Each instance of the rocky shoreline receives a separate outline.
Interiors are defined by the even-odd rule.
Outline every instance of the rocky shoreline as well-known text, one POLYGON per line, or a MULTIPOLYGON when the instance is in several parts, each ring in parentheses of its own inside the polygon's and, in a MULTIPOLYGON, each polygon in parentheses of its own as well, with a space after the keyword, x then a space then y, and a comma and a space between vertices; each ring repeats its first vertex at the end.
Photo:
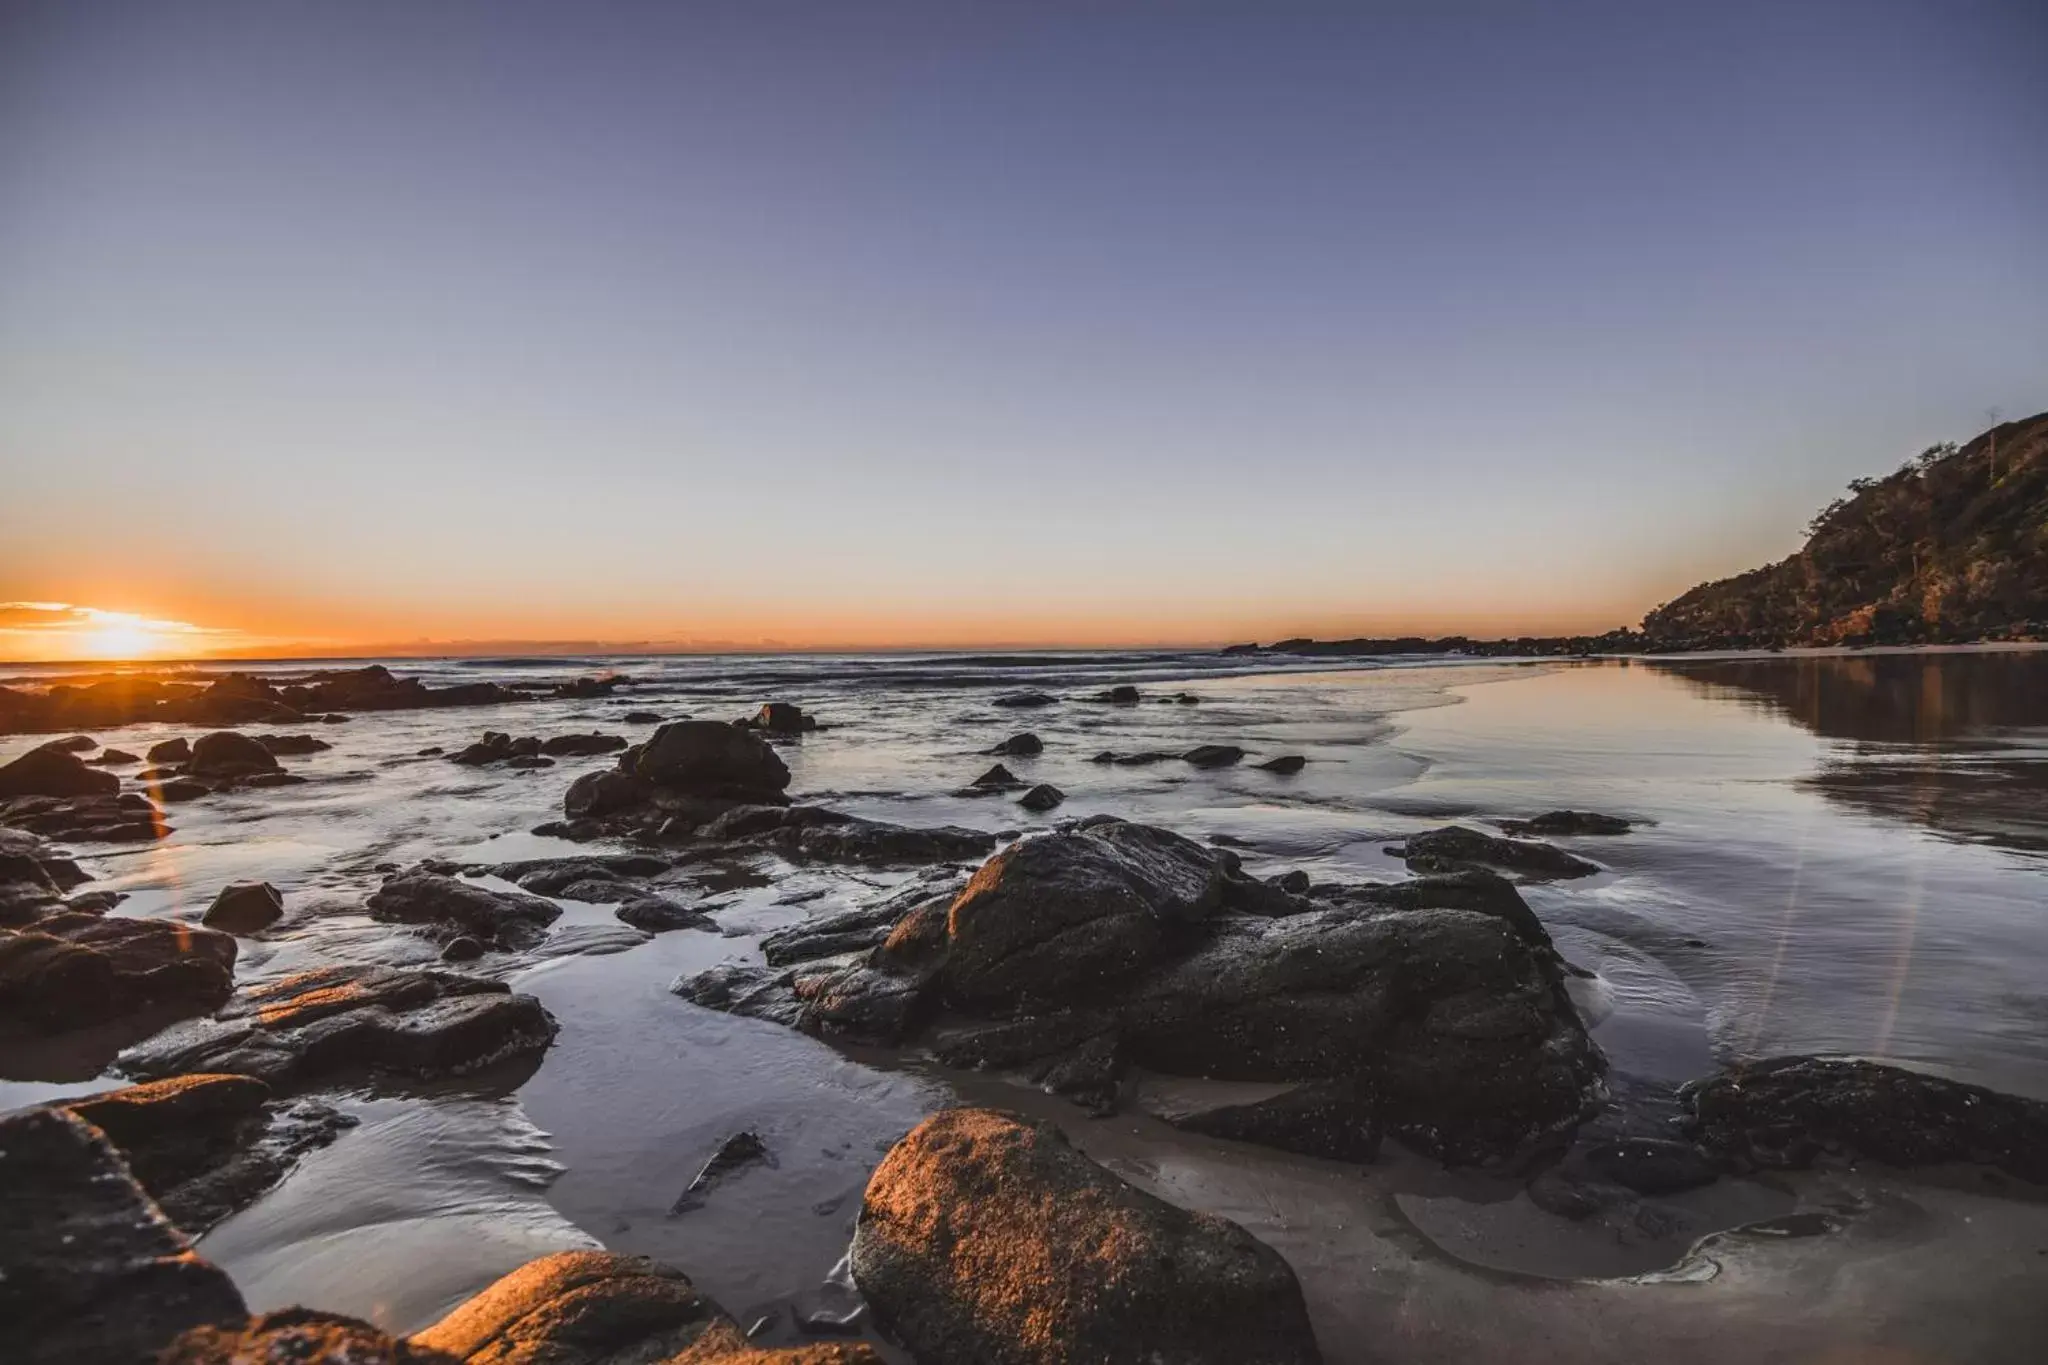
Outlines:
MULTIPOLYGON (((1599 876, 1593 843, 1626 838, 1634 822, 1590 811, 1556 811, 1386 840, 1412 876, 1398 881, 1315 881, 1299 870, 1254 877, 1234 850, 1101 813, 1017 833, 883 822, 794 797, 777 744, 838 742, 798 708, 773 702, 747 721, 669 720, 638 744, 603 734, 525 740, 489 733, 458 765, 517 773, 520 757, 614 757, 566 784, 561 817, 536 832, 607 848, 558 856, 392 866, 354 911, 407 947, 403 960, 336 962, 238 984, 241 950, 294 910, 262 882, 227 885, 201 925, 122 915, 63 845, 162 839, 165 810, 109 771, 140 759, 59 741, 0 769, 0 1045, 74 1048, 136 1084, 0 1118, 0 1212, 24 1234, 0 1250, 0 1323, 31 1360, 879 1360, 872 1337, 764 1349, 677 1268, 612 1253, 568 1253, 535 1260, 408 1339, 312 1307, 251 1316, 231 1281, 192 1251, 191 1238, 257 1199, 349 1126, 330 1098, 361 1085, 531 1073, 563 1027, 539 998, 496 977, 543 956, 619 951, 670 931, 716 929, 704 889, 756 869, 886 869, 896 879, 858 906, 823 911, 760 938, 760 958, 684 973, 672 990, 682 1002, 965 1071, 984 1071, 1074 1101, 1073 1122, 1132 1108, 1145 1077, 1237 1085, 1157 1113, 1186 1131, 1339 1163, 1372 1164, 1387 1143, 1523 1183, 1537 1206, 1564 1220, 1593 1219, 1732 1176, 1867 1160, 1902 1169, 1974 1164, 2030 1186, 2048 1186, 2048 1105, 1864 1060, 1796 1057, 1747 1061, 1648 1099, 1616 1080, 1573 995, 1579 976, 1522 890, 1599 876), (613 907, 610 928, 562 927, 562 903, 613 907)), ((1077 1152, 1055 1125, 977 1107, 939 1112, 895 1145, 873 1171, 854 1230, 848 1270, 885 1344, 934 1365, 972 1361, 1321 1359, 1292 1268, 1239 1225, 1162 1202, 1077 1152)), ((150 750, 156 780, 259 797, 314 740, 215 730, 150 750)), ((703 1185, 767 1150, 756 1137, 707 1163, 703 1185)), ((1037 736, 1012 736, 988 752, 1029 759, 1037 736)))

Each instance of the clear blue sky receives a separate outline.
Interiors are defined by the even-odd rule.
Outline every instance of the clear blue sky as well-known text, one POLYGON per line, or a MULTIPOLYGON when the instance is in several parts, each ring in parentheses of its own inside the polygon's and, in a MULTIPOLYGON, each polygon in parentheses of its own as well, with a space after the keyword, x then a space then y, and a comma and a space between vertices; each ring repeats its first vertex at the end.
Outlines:
POLYGON ((2039 3, 1163 4, 67 3, 0 5, 0 600, 74 602, 295 640, 564 638, 833 642, 1209 640, 1385 630, 1545 630, 1619 625, 1695 581, 1780 555, 1846 480, 2048 403, 2048 6, 2039 3))

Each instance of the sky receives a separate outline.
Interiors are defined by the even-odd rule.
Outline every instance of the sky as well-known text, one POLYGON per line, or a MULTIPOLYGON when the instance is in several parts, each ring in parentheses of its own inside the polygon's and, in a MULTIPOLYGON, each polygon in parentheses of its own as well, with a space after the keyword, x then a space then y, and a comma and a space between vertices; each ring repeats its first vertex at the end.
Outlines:
POLYGON ((1701 581, 1781 556, 1846 481, 2048 404, 2048 6, 1941 0, 1624 3, 466 3, 0 2, 0 657, 614 645, 647 648, 1204 644, 1299 635, 1604 631, 1701 581))

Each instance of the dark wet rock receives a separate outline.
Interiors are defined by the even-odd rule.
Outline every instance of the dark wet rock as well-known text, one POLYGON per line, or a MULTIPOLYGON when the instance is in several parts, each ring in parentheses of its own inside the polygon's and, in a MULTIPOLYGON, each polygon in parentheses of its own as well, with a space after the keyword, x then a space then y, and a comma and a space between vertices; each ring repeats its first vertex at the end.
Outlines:
POLYGON ((1241 747, 1230 745, 1202 745, 1185 752, 1181 757, 1192 766, 1207 769, 1236 765, 1246 754, 1241 747))
POLYGON ((108 748, 88 762, 98 766, 119 766, 142 762, 141 756, 116 748, 108 748))
POLYGON ((583 676, 554 686, 549 694, 556 699, 589 700, 611 696, 627 679, 613 676, 603 677, 583 676))
POLYGON ((32 831, 0 828, 0 927, 20 927, 61 906, 65 892, 89 879, 74 860, 62 855, 32 831))
POLYGON ((328 750, 334 747, 331 743, 308 734, 265 735, 256 736, 258 743, 271 754, 278 757, 301 756, 328 750))
POLYGON ((1458 872, 1423 876, 1396 883, 1368 885, 1335 884, 1312 889, 1312 904, 1410 910, 1443 909, 1469 910, 1496 917, 1510 925, 1525 944, 1543 954, 1555 957, 1549 934, 1509 880, 1482 867, 1458 872))
POLYGON ((63 752, 83 752, 99 747, 99 740, 83 734, 70 736, 62 739, 49 741, 40 747, 63 752))
POLYGON ((169 921, 89 914, 65 909, 45 914, 25 929, 0 931, 0 1033, 52 1034, 104 1023, 151 1007, 169 1013, 197 1014, 216 1008, 230 994, 237 945, 230 935, 169 921))
POLYGON ((1005 694, 993 698, 990 704, 998 708, 1011 709, 1033 709, 1056 704, 1057 698, 1042 691, 1028 690, 1005 694))
POLYGON ((1272 884, 1281 890, 1293 895, 1304 895, 1311 890, 1311 878, 1307 872, 1297 869, 1280 875, 1272 880, 1272 884))
POLYGON ((647 854, 616 854, 528 860, 470 867, 467 871, 495 876, 536 894, 546 896, 558 894, 562 888, 581 882, 593 880, 615 880, 628 883, 667 872, 671 866, 667 859, 647 854))
POLYGON ((106 914, 128 898, 128 893, 108 890, 98 890, 78 894, 70 897, 64 903, 64 908, 88 914, 106 914))
POLYGON ((545 937, 547 927, 562 914, 561 908, 537 896, 495 891, 451 876, 415 870, 388 879, 365 903, 372 920, 430 926, 451 937, 461 933, 508 950, 531 947, 545 937))
POLYGON ((638 895, 618 905, 613 914, 623 923, 650 934, 655 934, 683 929, 716 929, 716 921, 700 909, 656 896, 638 895))
POLYGON ((1590 1147, 1585 1155, 1587 1165, 1612 1182, 1633 1191, 1652 1196, 1671 1194, 1710 1184, 1719 1176, 1718 1166, 1689 1143, 1667 1139, 1643 1137, 1625 1137, 1590 1147))
POLYGON ((1125 705, 1138 703, 1142 697, 1137 686, 1125 684, 1115 686, 1095 695, 1092 700, 1099 702, 1125 705))
POLYGON ((488 705, 524 699, 526 694, 488 682, 464 684, 443 688, 429 688, 417 678, 399 678, 382 665, 369 665, 358 669, 326 671, 310 675, 303 685, 281 688, 281 697, 305 712, 352 712, 488 705))
POLYGON ((628 951, 651 941, 652 933, 621 922, 608 924, 581 924, 568 926, 553 934, 533 952, 536 958, 543 959, 577 956, 600 956, 628 951))
POLYGON ((506 761, 515 756, 514 738, 506 732, 485 731, 479 740, 448 756, 449 761, 466 766, 478 766, 506 761))
POLYGON ((1222 902, 1224 872, 1215 857, 1192 841, 1145 825, 1112 823, 1081 831, 1060 832, 1021 841, 997 853, 977 872, 950 909, 944 983, 948 998, 963 1004, 1004 1004, 1026 999, 1058 1000, 1096 992, 1149 964, 1170 937, 1205 917, 1222 902))
POLYGON ((268 928, 283 916, 282 894, 268 882, 245 881, 228 884, 219 892, 202 917, 202 924, 238 936, 256 934, 268 928))
POLYGON ((757 1163, 776 1164, 767 1145, 757 1132, 744 1130, 725 1139, 706 1161, 669 1210, 672 1216, 700 1207, 710 1189, 733 1172, 747 1165, 757 1163))
POLYGON ((60 797, 86 797, 118 793, 121 784, 114 774, 97 771, 68 751, 46 745, 31 750, 0 768, 0 798, 37 796, 60 797))
POLYGON ((1052 810, 1064 802, 1065 794, 1054 785, 1041 783, 1029 789, 1019 799, 1018 804, 1028 810, 1041 813, 1052 810))
POLYGON ((477 960, 483 956, 486 951, 484 944, 478 939, 465 935, 459 935, 445 944, 440 955, 441 960, 450 963, 459 963, 477 960))
POLYGON ((815 718, 806 714, 795 703, 781 702, 770 702, 763 705, 755 716, 738 722, 742 727, 767 734, 781 736, 795 736, 819 729, 818 723, 815 718))
POLYGON ((195 1236, 249 1204, 280 1181, 304 1153, 329 1143, 355 1121, 318 1101, 276 1102, 268 1085, 249 1076, 199 1073, 60 1102, 58 1106, 99 1128, 122 1154, 134 1176, 176 1226, 195 1236))
POLYGON ((1632 827, 1632 822, 1621 817, 1597 813, 1566 810, 1554 810, 1526 820, 1504 820, 1498 823, 1505 833, 1515 836, 1580 836, 1591 835, 1610 836, 1626 834, 1632 827))
POLYGON ((772 747, 746 731, 715 721, 675 721, 661 726, 638 753, 633 772, 643 780, 662 788, 702 796, 768 804, 781 803, 790 773, 772 747))
POLYGON ((556 1023, 533 996, 512 993, 504 983, 440 970, 355 965, 320 968, 242 990, 213 1018, 183 1023, 123 1054, 120 1070, 144 1081, 206 1070, 254 1076, 280 1088, 299 1087, 337 1073, 380 1072, 424 1078, 466 1073, 511 1058, 538 1057, 553 1039, 556 1023))
POLYGON ((994 835, 957 826, 912 827, 862 819, 820 807, 792 806, 735 811, 699 829, 699 840, 732 851, 758 850, 777 853, 794 861, 889 866, 910 866, 970 860, 986 855, 995 845, 994 835))
POLYGON ((1544 843, 1497 837, 1466 827, 1453 825, 1411 836, 1404 845, 1389 846, 1387 853, 1404 859, 1412 870, 1423 872, 1449 872, 1475 867, 1498 869, 1544 879, 1567 879, 1595 875, 1600 869, 1594 864, 1544 843))
POLYGON ((206 784, 193 779, 180 777, 164 782, 156 789, 159 796, 167 802, 181 802, 202 798, 212 793, 212 788, 206 784))
POLYGON ((660 724, 666 719, 660 712, 641 710, 633 710, 625 713, 621 719, 624 724, 635 725, 660 724))
POLYGON ((227 1276, 192 1252, 190 1241, 158 1210, 107 1137, 92 1125, 57 1108, 39 1108, 0 1119, 0 1303, 1 1354, 19 1365, 145 1365, 188 1328, 243 1318, 245 1304, 227 1276))
POLYGON ((542 742, 541 754, 554 757, 573 756, 591 756, 617 752, 628 747, 628 742, 621 736, 598 733, 551 736, 542 742))
POLYGON ((965 790, 966 794, 983 795, 1021 789, 1027 785, 1005 766, 998 763, 980 775, 965 790))
POLYGON ((1172 1125, 1193 1132, 1333 1160, 1367 1163, 1376 1160, 1384 1132, 1378 1102, 1359 1081, 1346 1079, 1290 1086, 1260 1098, 1181 1098, 1151 1107, 1156 1115, 1172 1125))
POLYGON ((555 767, 555 760, 543 756, 522 754, 513 756, 506 760, 505 767, 515 770, 529 770, 555 767))
POLYGON ((235 731, 217 731, 200 737, 193 745, 188 771, 192 776, 202 778, 243 778, 280 771, 280 767, 270 750, 257 740, 235 731))
POLYGON ((1687 1135, 1708 1153, 1740 1169, 1802 1169, 1826 1152, 1851 1153, 1902 1168, 1957 1161, 1991 1166, 2021 1180, 2048 1185, 2048 1104, 1874 1062, 1800 1057, 1787 1057, 1731 1067, 1718 1075, 1688 1084, 1681 1092, 1687 1135))
POLYGON ((1162 751, 1144 751, 1127 754, 1119 754, 1112 751, 1105 751, 1096 755, 1090 761, 1094 763, 1121 766, 1149 766, 1178 758, 1180 755, 1162 751))
POLYGON ((1030 732, 1021 732, 1002 741, 985 752, 992 755, 1003 756, 1032 756, 1041 753, 1044 746, 1039 737, 1030 732))
POLYGON ((1056 1129, 995 1111, 957 1109, 933 1115, 890 1151, 866 1188, 851 1253, 852 1275, 883 1327, 928 1365, 1049 1365, 1053 1362, 1171 1361, 1183 1364, 1274 1365, 1321 1360, 1298 1284, 1286 1261, 1233 1222, 1176 1208, 1125 1183, 1073 1149, 1056 1129))
POLYGON ((451 1357, 391 1336, 374 1325, 358 1319, 295 1306, 238 1322, 228 1322, 187 1330, 163 1354, 156 1365, 288 1365, 460 1365, 451 1357))
POLYGON ((791 926, 769 932, 760 940, 764 958, 772 968, 881 947, 897 924, 918 909, 936 907, 942 911, 966 884, 966 876, 951 873, 936 877, 921 878, 869 904, 838 913, 813 917, 791 926))
POLYGON ((1303 770, 1306 765, 1306 758, 1300 755, 1282 755, 1256 765, 1261 770, 1278 775, 1293 775, 1303 770))
POLYGON ((161 810, 144 795, 130 792, 71 797, 31 796, 0 799, 0 824, 22 829, 47 837, 82 842, 146 842, 170 834, 161 810))
POLYGON ((433 746, 426 746, 416 751, 416 756, 421 757, 441 756, 445 751, 442 746, 435 745, 433 746))
POLYGON ((189 741, 183 736, 155 743, 145 752, 149 762, 157 764, 175 764, 187 762, 191 756, 191 747, 189 741))

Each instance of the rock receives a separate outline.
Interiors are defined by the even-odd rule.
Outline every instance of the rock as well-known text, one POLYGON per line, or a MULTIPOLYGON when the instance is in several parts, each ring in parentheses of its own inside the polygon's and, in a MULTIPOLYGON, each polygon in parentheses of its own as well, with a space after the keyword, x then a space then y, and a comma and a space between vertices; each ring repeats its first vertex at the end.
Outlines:
POLYGON ((484 944, 478 939, 465 935, 459 935, 445 944, 440 955, 442 962, 459 963, 473 961, 483 956, 486 950, 484 944))
POLYGON ((616 677, 594 677, 586 676, 555 685, 549 694, 558 699, 587 700, 608 697, 627 679, 616 677))
POLYGON ((235 731, 217 731, 203 736, 193 743, 188 769, 192 776, 202 778, 240 778, 282 771, 268 748, 256 740, 235 731))
POLYGON ((242 1321, 195 1328, 183 1334, 164 1352, 156 1365, 314 1365, 459 1365, 454 1358, 391 1336, 370 1323, 339 1315, 294 1306, 242 1321))
POLYGON ((671 865, 667 859, 646 854, 620 854, 525 860, 466 868, 469 872, 494 876, 517 884, 524 890, 545 896, 557 894, 562 888, 584 881, 611 879, 630 884, 631 879, 651 877, 667 872, 671 865))
POLYGON ((177 778, 163 783, 156 789, 159 796, 165 801, 178 802, 201 798, 211 794, 212 788, 204 783, 189 778, 177 778))
POLYGON ((0 798, 0 823, 48 837, 76 841, 115 842, 145 842, 170 834, 161 810, 140 793, 104 793, 88 796, 28 796, 0 798))
POLYGON ((789 782, 789 771, 772 748, 750 733, 718 722, 685 720, 662 725, 640 751, 633 769, 638 777, 657 786, 698 795, 778 805, 789 782))
POLYGON ((1159 751, 1146 751, 1129 754, 1118 754, 1112 751, 1106 751, 1095 755, 1091 762, 1102 764, 1113 764, 1119 766, 1148 766, 1177 758, 1180 755, 1159 751))
POLYGON ((273 756, 299 756, 327 750, 333 747, 330 743, 308 734, 289 734, 285 735, 260 735, 256 737, 258 743, 273 756))
POLYGON ((181 1024, 124 1053, 119 1069, 144 1081, 204 1070, 250 1075, 283 1089, 300 1086, 337 1073, 383 1072, 425 1079, 462 1074, 508 1059, 538 1057, 553 1039, 557 1024, 534 997, 512 993, 504 983, 445 971, 355 965, 319 968, 242 990, 214 1018, 181 1024))
POLYGON ((87 735, 75 735, 47 742, 40 747, 61 752, 83 752, 99 747, 99 741, 87 735))
POLYGON ((1273 884, 1281 890, 1293 895, 1303 895, 1311 891, 1311 878, 1307 872, 1297 869, 1283 874, 1273 880, 1273 884))
POLYGON ((1055 808, 1064 802, 1065 794, 1052 784, 1038 784, 1029 790, 1019 799, 1018 804, 1028 810, 1041 813, 1055 808))
POLYGON ((622 718, 622 723, 633 725, 661 724, 666 718, 660 713, 646 710, 633 710, 625 713, 622 718))
POLYGON ((1292 775, 1301 772, 1307 763, 1305 757, 1298 755, 1283 755, 1256 765, 1261 770, 1278 775, 1292 775))
POLYGON ((1526 820, 1504 820, 1499 823, 1503 831, 1510 835, 1562 836, 1593 835, 1609 836, 1627 834, 1633 823, 1624 818, 1597 813, 1566 810, 1554 810, 1526 820))
POLYGON ((947 907, 966 883, 964 875, 949 873, 939 877, 919 879, 869 904, 834 914, 813 917, 795 925, 769 932, 760 941, 766 963, 776 967, 880 947, 898 923, 917 910, 947 907))
POLYGON ((447 875, 415 870, 388 879, 365 903, 372 920, 430 926, 452 937, 462 933, 501 948, 515 950, 531 947, 546 937, 546 930, 562 913, 560 907, 536 896, 494 891, 447 875))
POLYGON ((140 756, 115 748, 109 748, 88 762, 100 766, 115 766, 142 762, 140 756))
POLYGON ((228 1276, 195 1254, 187 1237, 169 1222, 131 1175, 112 1143, 94 1126, 60 1109, 41 1107, 0 1119, 0 1273, 0 1324, 4 1324, 7 1359, 17 1365, 75 1365, 79 1362, 145 1365, 188 1328, 241 1319, 247 1310, 228 1276))
POLYGON ((476 766, 505 761, 515 756, 515 742, 512 736, 505 732, 485 731, 479 740, 448 756, 449 761, 466 766, 476 766))
POLYGON ((651 934, 683 929, 717 929, 716 921, 701 910, 656 896, 640 895, 619 904, 614 912, 616 918, 628 925, 651 934))
POLYGON ((1100 702, 1125 705, 1138 703, 1141 698, 1139 690, 1136 686, 1126 684, 1112 687, 1094 696, 1092 700, 1100 702))
POLYGON ((990 1110, 954 1109, 933 1115, 890 1151, 868 1183, 850 1255, 854 1279, 884 1326, 926 1365, 1049 1365, 1053 1362, 1160 1362, 1256 1365, 1320 1361, 1299 1285, 1284 1259, 1232 1222, 1179 1209, 1128 1185, 1074 1150, 1057 1130, 990 1110))
POLYGON ((46 745, 32 750, 0 768, 0 798, 32 796, 67 797, 85 797, 116 794, 121 784, 116 776, 90 768, 72 753, 46 745))
POLYGON ((146 752, 147 760, 154 764, 174 764, 188 762, 191 756, 191 748, 187 739, 182 736, 154 744, 146 752))
POLYGON ((528 770, 548 768, 555 766, 555 760, 539 755, 517 754, 506 760, 506 767, 515 770, 528 770))
POLYGON ((792 860, 878 866, 921 865, 978 858, 995 846, 993 835, 956 826, 910 827, 856 818, 818 806, 739 808, 698 829, 699 841, 727 852, 763 851, 776 853, 792 860))
POLYGON ((88 914, 102 915, 115 908, 128 898, 128 893, 105 890, 97 890, 72 896, 64 902, 64 908, 88 914))
POLYGON ((1638 1193, 1654 1196, 1671 1194, 1713 1183, 1719 1175, 1718 1167, 1689 1143, 1657 1138, 1627 1137, 1594 1146, 1586 1151, 1586 1163, 1605 1178, 1638 1193))
POLYGON ((1597 874, 1600 869, 1594 864, 1544 843, 1501 838, 1462 826, 1451 826, 1408 837, 1406 844, 1388 847, 1389 855, 1403 858, 1414 871, 1449 872, 1472 867, 1504 869, 1543 879, 1569 879, 1597 874))
POLYGON ((1026 690, 1006 694, 995 697, 990 704, 998 708, 1011 709, 1033 709, 1053 705, 1057 699, 1053 696, 1042 691, 1026 690))
POLYGON ((2048 1104, 1874 1062, 1803 1057, 1785 1057, 1731 1067, 1716 1076, 1690 1083, 1680 1091, 1687 1135, 1708 1153, 1740 1169, 1802 1169, 1825 1151, 1846 1151, 1902 1168, 1953 1161, 1989 1165, 2021 1180, 2048 1185, 2048 1104))
POLYGON ((0 931, 0 1033, 49 1034, 105 1023, 150 1008, 172 1015, 202 1013, 219 1005, 230 994, 237 945, 231 935, 170 921, 87 914, 65 909, 43 915, 30 928, 0 931))
POLYGON ((548 756, 590 756, 618 752, 629 746, 623 737, 598 733, 553 736, 542 742, 541 753, 548 756))
POLYGON ((261 932, 283 917, 282 894, 268 882, 243 881, 229 884, 220 891, 202 917, 202 924, 228 933, 245 936, 261 932))
POLYGON ((0 926, 22 926, 63 905, 63 893, 89 879, 73 860, 59 854, 32 831, 0 828, 0 926))
POLYGON ((708 1190, 733 1171, 756 1162, 775 1164, 765 1141, 756 1133, 748 1129, 728 1137, 710 1156, 669 1210, 672 1216, 700 1207, 708 1190))
POLYGON ((970 794, 990 794, 1023 788, 1027 785, 1019 779, 1005 766, 999 763, 993 766, 974 780, 966 790, 970 794))
POLYGON ((942 973, 947 997, 961 1004, 1004 1004, 1026 998, 1056 1000, 1096 992, 1147 965, 1168 939, 1204 917, 1221 904, 1224 874, 1216 857, 1192 842, 1148 826, 1116 823, 1022 840, 997 853, 973 877, 948 912, 948 957, 942 973))
POLYGON ((1236 765, 1245 755, 1244 749, 1231 745, 1201 745, 1184 753, 1180 756, 1192 766, 1207 769, 1236 765))
POLYGON ((763 705, 755 716, 739 723, 744 727, 768 734, 783 736, 799 735, 819 728, 815 718, 808 716, 796 704, 785 702, 770 702, 763 705))
POLYGON ((416 678, 397 678, 385 666, 372 664, 358 669, 325 671, 309 675, 303 685, 283 689, 283 696, 303 712, 374 711, 496 704, 525 699, 523 693, 488 682, 456 685, 444 688, 428 688, 416 678))
POLYGON ((1156 1115, 1173 1126, 1219 1138, 1253 1143, 1299 1154, 1350 1162, 1369 1163, 1376 1160, 1384 1131, 1377 1102, 1356 1080, 1339 1080, 1287 1086, 1259 1099, 1180 1100, 1175 1103, 1150 1106, 1156 1115))
POLYGON ((985 752, 992 755, 1007 756, 1033 756, 1042 752, 1043 744, 1039 737, 1029 732, 1020 732, 999 743, 985 752))
POLYGON ((221 1074, 187 1075, 62 1102, 57 1105, 101 1130, 126 1158, 130 1171, 174 1224, 195 1236, 252 1202, 284 1177, 302 1154, 330 1142, 355 1121, 316 1101, 272 1103, 270 1087, 251 1077, 221 1074))

